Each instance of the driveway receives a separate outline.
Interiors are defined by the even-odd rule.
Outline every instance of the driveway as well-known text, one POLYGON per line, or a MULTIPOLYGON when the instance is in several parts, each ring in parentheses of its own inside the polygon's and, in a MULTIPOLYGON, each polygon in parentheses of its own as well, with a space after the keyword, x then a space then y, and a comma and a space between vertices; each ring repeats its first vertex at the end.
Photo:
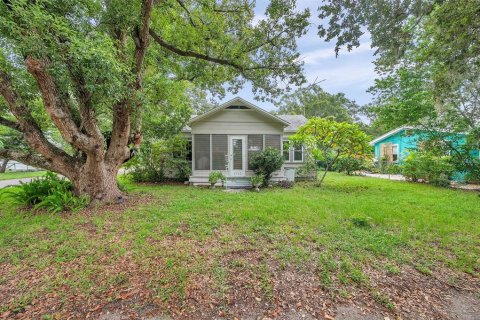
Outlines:
POLYGON ((22 183, 20 182, 26 183, 30 182, 33 178, 24 178, 20 179, 4 180, 0 180, 0 189, 9 186, 15 185, 19 185, 22 183))

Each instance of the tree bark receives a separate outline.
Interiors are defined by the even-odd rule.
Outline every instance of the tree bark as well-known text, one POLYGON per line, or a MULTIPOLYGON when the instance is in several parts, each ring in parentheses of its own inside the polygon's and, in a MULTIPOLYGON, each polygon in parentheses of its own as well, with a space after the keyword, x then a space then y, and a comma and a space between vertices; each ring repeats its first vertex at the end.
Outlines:
POLYGON ((9 159, 4 159, 1 166, 0 167, 0 173, 5 173, 9 159))
POLYGON ((119 188, 117 180, 118 167, 113 167, 109 166, 103 161, 96 160, 94 156, 87 156, 86 161, 78 169, 75 175, 68 178, 72 181, 74 194, 78 196, 84 195, 89 196, 91 201, 98 202, 104 202, 121 201, 124 194, 119 188))

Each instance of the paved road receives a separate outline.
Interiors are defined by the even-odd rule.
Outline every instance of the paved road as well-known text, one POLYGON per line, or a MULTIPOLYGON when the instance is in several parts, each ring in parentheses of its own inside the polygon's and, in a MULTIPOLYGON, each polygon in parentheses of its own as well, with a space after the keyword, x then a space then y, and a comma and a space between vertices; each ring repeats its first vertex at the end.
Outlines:
POLYGON ((24 178, 20 179, 4 180, 0 180, 0 189, 9 186, 14 185, 18 185, 22 182, 27 183, 31 181, 33 179, 31 178, 24 178))

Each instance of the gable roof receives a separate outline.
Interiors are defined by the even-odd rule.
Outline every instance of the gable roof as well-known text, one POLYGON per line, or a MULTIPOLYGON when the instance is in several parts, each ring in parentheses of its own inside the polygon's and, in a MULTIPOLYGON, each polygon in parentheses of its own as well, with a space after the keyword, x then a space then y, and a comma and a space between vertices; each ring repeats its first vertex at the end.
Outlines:
POLYGON ((224 109, 230 106, 237 104, 241 104, 260 113, 269 118, 281 123, 287 128, 290 124, 289 122, 279 117, 274 115, 255 105, 239 97, 236 97, 205 113, 192 118, 189 120, 188 125, 197 121, 203 119, 224 109))
POLYGON ((413 127, 407 126, 403 126, 398 128, 397 128, 388 132, 381 136, 371 141, 369 144, 372 146, 381 141, 404 130, 413 129, 415 128, 413 127))

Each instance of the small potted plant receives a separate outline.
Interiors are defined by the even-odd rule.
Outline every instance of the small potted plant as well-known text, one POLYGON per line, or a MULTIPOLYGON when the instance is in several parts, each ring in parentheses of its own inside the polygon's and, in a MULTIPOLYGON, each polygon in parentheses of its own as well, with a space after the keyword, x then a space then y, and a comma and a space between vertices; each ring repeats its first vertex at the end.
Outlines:
POLYGON ((209 174, 209 182, 212 189, 215 188, 215 184, 219 182, 219 181, 223 181, 225 180, 225 176, 219 171, 214 171, 209 174))
POLYGON ((259 187, 264 183, 264 176, 261 174, 253 176, 252 176, 250 180, 251 180, 252 186, 253 186, 255 191, 258 192, 260 191, 259 187))

